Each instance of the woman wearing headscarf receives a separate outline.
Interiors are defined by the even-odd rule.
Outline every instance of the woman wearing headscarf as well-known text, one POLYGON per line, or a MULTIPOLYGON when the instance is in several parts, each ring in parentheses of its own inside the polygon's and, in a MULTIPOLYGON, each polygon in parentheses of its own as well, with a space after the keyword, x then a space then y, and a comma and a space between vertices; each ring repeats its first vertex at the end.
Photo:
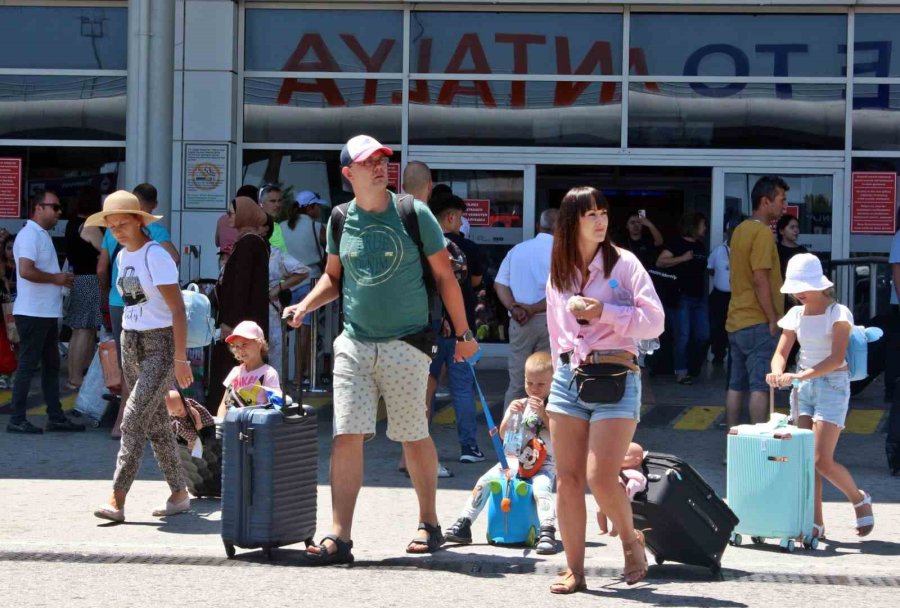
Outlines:
POLYGON ((249 197, 237 196, 229 206, 230 217, 229 221, 238 232, 239 236, 223 269, 216 287, 216 298, 218 307, 217 324, 220 330, 220 340, 214 344, 210 367, 210 381, 207 399, 207 404, 217 404, 221 401, 224 390, 223 381, 234 364, 233 357, 225 340, 240 321, 253 321, 262 328, 267 338, 269 333, 269 308, 268 283, 269 245, 261 235, 261 229, 265 226, 267 217, 262 208, 249 197))

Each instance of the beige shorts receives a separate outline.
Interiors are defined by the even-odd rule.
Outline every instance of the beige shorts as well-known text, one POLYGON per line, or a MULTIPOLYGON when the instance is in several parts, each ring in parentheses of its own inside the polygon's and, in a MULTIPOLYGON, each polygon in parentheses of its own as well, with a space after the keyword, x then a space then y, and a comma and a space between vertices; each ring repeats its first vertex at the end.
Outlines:
POLYGON ((422 440, 429 435, 426 407, 426 390, 430 358, 418 349, 400 340, 378 343, 357 341, 341 333, 334 342, 333 396, 334 422, 333 435, 356 434, 375 435, 379 397, 384 397, 387 415, 387 438, 398 442, 422 440))

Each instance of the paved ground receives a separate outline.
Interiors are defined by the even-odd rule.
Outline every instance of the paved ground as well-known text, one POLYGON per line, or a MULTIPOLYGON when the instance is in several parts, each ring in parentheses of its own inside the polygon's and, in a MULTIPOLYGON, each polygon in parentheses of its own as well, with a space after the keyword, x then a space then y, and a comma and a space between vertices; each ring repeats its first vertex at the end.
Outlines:
MULTIPOLYGON (((402 552, 416 525, 415 499, 408 480, 395 469, 398 448, 381 435, 367 445, 366 477, 354 529, 357 563, 351 568, 312 569, 305 567, 298 546, 278 550, 272 563, 251 551, 227 561, 219 538, 219 502, 195 499, 192 513, 163 520, 151 517, 149 512, 165 499, 166 487, 149 453, 127 504, 128 525, 106 525, 90 516, 91 509, 108 495, 117 446, 102 429, 79 434, 30 437, 0 434, 0 489, 5 511, 0 537, 5 606, 168 606, 196 604, 276 605, 338 601, 347 606, 470 605, 538 600, 541 604, 596 605, 599 597, 608 605, 645 605, 737 607, 783 605, 800 602, 861 603, 871 606, 893 606, 900 583, 896 560, 900 550, 900 479, 886 476, 881 435, 845 435, 839 446, 839 457, 876 499, 877 527, 870 539, 859 543, 850 527, 851 509, 831 487, 825 495, 829 541, 816 552, 779 553, 776 546, 727 548, 721 577, 713 577, 706 570, 678 565, 652 566, 647 582, 630 589, 619 581, 622 558, 620 544, 598 534, 595 524, 589 523, 588 571, 590 592, 566 599, 549 595, 547 588, 564 562, 563 555, 540 556, 521 548, 498 548, 482 544, 449 548, 431 557, 408 557, 402 552)), ((667 427, 642 426, 637 439, 648 449, 676 453, 692 462, 719 493, 724 494, 723 432, 677 430, 667 427)), ((452 522, 472 485, 486 466, 458 464, 454 428, 436 425, 434 432, 442 459, 458 476, 441 482, 438 497, 440 517, 445 526, 452 522)), ((330 504, 327 470, 330 423, 327 406, 320 419, 319 536, 329 530, 330 504)), ((484 538, 484 519, 475 524, 475 539, 484 538)), ((656 392, 675 402, 674 386, 656 392)), ((700 386, 684 392, 701 395, 700 386)))

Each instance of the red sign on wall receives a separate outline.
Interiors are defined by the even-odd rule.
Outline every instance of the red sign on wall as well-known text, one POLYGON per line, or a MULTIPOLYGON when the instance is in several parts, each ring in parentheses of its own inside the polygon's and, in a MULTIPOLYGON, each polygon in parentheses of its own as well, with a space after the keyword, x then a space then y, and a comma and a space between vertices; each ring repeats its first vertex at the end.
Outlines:
POLYGON ((465 199, 466 211, 462 214, 469 222, 472 227, 485 227, 490 226, 490 199, 465 199))
POLYGON ((896 190, 897 173, 891 172, 853 172, 852 177, 852 195, 851 224, 850 229, 852 234, 893 234, 896 230, 895 220, 896 190))
POLYGON ((400 194, 400 162, 389 162, 387 172, 388 182, 388 188, 390 189, 395 193, 400 194))
POLYGON ((22 160, 19 158, 0 158, 0 218, 20 218, 20 206, 22 175, 22 160))

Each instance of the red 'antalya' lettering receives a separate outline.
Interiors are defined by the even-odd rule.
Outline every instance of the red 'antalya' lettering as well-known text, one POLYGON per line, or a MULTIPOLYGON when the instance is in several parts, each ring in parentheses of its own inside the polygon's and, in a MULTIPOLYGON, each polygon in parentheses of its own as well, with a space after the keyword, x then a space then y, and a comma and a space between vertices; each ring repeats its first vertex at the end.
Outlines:
MULTIPOLYGON (((614 73, 611 46, 608 41, 595 41, 573 71, 568 37, 558 35, 554 40, 558 74, 575 75, 603 74, 610 75, 614 73)), ((341 72, 340 67, 320 34, 308 33, 303 35, 283 67, 284 71, 307 72, 341 72)), ((467 33, 462 35, 444 71, 453 74, 493 74, 478 33, 467 33), (463 67, 469 61, 472 67, 463 67)), ((285 78, 275 101, 280 105, 288 105, 294 93, 320 93, 329 106, 347 106, 335 79, 319 78, 309 81, 285 78)), ((496 107, 497 103, 488 81, 448 81, 443 82, 436 101, 442 105, 452 105, 457 96, 475 96, 486 107, 496 107)), ((373 53, 369 54, 353 34, 341 33, 340 37, 349 50, 359 59, 367 73, 379 73, 397 42, 393 39, 382 39, 373 53)), ((497 33, 495 43, 513 45, 513 74, 529 74, 528 45, 546 45, 546 36, 520 33, 497 33)), ((590 82, 557 82, 555 87, 554 106, 572 106, 589 88, 590 82)), ((433 39, 424 37, 418 42, 417 73, 430 73, 433 39)), ((411 103, 430 104, 430 94, 427 81, 417 80, 410 83, 409 99, 411 103)), ((631 48, 629 54, 629 66, 631 73, 642 75, 649 74, 643 49, 631 48)), ((509 105, 513 108, 526 108, 526 81, 512 81, 509 105)), ((377 103, 378 80, 366 80, 362 104, 371 105, 377 103)), ((614 100, 617 83, 603 82, 600 88, 599 103, 604 104, 614 100)), ((396 91, 390 96, 393 104, 402 103, 402 92, 396 91)), ((643 83, 647 90, 658 91, 657 83, 643 83)))

